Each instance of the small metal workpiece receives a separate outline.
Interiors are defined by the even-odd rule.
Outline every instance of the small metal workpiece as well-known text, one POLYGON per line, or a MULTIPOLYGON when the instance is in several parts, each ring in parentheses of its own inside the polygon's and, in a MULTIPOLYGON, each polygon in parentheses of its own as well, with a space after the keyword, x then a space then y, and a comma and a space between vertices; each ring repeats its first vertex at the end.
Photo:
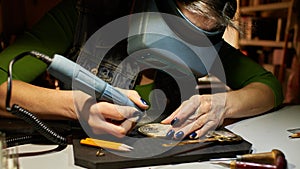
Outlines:
POLYGON ((101 148, 96 152, 96 156, 98 157, 105 156, 104 150, 105 149, 101 148))
POLYGON ((158 123, 151 123, 143 125, 138 128, 138 131, 144 135, 148 136, 149 137, 155 137, 164 138, 166 135, 168 131, 171 127, 171 125, 164 124, 158 123))

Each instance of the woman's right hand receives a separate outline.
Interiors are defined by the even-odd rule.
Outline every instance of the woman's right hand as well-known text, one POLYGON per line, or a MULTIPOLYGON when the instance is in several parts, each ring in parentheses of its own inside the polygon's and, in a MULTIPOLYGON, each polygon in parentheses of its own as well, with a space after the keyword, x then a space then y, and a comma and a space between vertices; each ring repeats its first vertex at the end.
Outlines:
MULTIPOLYGON (((122 106, 106 102, 96 102, 94 98, 80 91, 76 91, 75 98, 75 104, 76 108, 77 116, 79 120, 84 120, 81 125, 85 124, 89 126, 82 126, 83 128, 87 127, 91 129, 94 134, 111 134, 117 137, 123 137, 133 128, 136 121, 142 115, 140 111, 133 107, 126 106, 122 106)), ((136 104, 142 109, 147 109, 148 106, 143 99, 139 96, 137 92, 133 90, 129 90, 119 89, 119 90, 126 95, 136 104)))

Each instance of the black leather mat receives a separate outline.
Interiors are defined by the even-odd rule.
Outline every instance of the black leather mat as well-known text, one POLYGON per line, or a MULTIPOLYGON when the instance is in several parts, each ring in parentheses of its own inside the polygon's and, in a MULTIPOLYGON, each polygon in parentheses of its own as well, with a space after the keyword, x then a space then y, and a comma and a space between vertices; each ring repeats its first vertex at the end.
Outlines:
POLYGON ((73 139, 73 148, 74 152, 75 164, 82 167, 93 169, 113 169, 135 167, 153 166, 157 165, 172 164, 189 162, 204 161, 213 158, 230 157, 234 157, 239 154, 243 154, 250 153, 252 144, 244 140, 240 142, 236 143, 227 144, 213 143, 202 143, 192 144, 181 146, 169 147, 167 148, 162 146, 162 143, 168 143, 170 140, 164 140, 156 141, 155 138, 149 138, 142 140, 138 140, 137 143, 130 142, 126 143, 126 139, 122 142, 134 147, 134 150, 130 152, 117 152, 104 150, 104 156, 96 156, 96 153, 99 149, 95 147, 92 147, 80 144, 80 139, 73 139), (143 156, 139 156, 140 153, 143 156))

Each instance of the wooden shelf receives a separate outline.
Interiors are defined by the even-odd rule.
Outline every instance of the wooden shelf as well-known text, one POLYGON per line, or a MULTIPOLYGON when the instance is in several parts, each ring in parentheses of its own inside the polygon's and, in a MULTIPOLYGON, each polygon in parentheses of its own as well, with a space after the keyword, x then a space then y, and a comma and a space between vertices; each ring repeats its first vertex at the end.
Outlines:
POLYGON ((253 6, 241 7, 240 10, 241 13, 256 12, 260 11, 277 10, 282 9, 286 9, 292 6, 292 3, 290 2, 277 2, 279 3, 274 3, 259 5, 253 6))
MULTIPOLYGON (((274 47, 283 48, 285 43, 283 42, 285 41, 276 42, 278 41, 266 40, 252 40, 240 39, 239 41, 239 45, 246 46, 257 46, 274 47)), ((292 47, 292 43, 290 41, 288 44, 288 48, 291 48, 292 47)))
MULTIPOLYGON (((294 46, 293 42, 289 39, 290 35, 291 23, 293 12, 293 7, 295 0, 280 0, 280 2, 275 2, 265 3, 261 0, 257 0, 252 3, 248 3, 249 6, 243 5, 245 6, 240 6, 239 10, 240 18, 240 22, 245 23, 244 27, 245 27, 246 36, 240 36, 237 44, 241 47, 246 46, 267 47, 271 49, 270 51, 273 51, 277 49, 281 49, 283 53, 282 60, 276 65, 272 64, 272 66, 268 65, 263 66, 273 70, 274 75, 277 77, 280 82, 283 82, 285 78, 285 71, 287 64, 287 50, 293 48, 294 46), (259 33, 255 34, 251 28, 249 32, 246 32, 249 27, 253 28, 252 27, 253 23, 252 22, 251 17, 256 18, 263 19, 267 19, 271 18, 273 19, 277 19, 277 28, 273 25, 266 25, 265 29, 263 26, 259 33), (273 29, 276 29, 276 34, 274 34, 274 39, 264 35, 264 30, 266 33, 270 33, 266 28, 273 29), (250 20, 244 20, 243 16, 244 17, 248 17, 250 20), (273 39, 271 40, 263 40, 265 39, 273 39)), ((265 60, 259 63, 264 64, 265 60)), ((266 63, 269 64, 269 59, 266 63)), ((295 33, 294 35, 293 39, 295 39, 295 33)), ((242 0, 238 1, 241 2, 242 0)))

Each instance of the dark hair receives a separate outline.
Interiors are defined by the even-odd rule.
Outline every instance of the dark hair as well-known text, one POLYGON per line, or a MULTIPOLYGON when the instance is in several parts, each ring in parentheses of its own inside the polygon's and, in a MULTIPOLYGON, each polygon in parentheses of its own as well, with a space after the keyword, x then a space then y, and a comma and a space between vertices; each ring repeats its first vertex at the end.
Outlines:
POLYGON ((218 24, 220 28, 223 27, 230 26, 238 30, 237 26, 234 24, 233 19, 235 15, 237 8, 237 1, 235 0, 178 0, 178 2, 182 3, 185 7, 186 9, 200 14, 209 18, 211 18, 215 19, 218 24))

